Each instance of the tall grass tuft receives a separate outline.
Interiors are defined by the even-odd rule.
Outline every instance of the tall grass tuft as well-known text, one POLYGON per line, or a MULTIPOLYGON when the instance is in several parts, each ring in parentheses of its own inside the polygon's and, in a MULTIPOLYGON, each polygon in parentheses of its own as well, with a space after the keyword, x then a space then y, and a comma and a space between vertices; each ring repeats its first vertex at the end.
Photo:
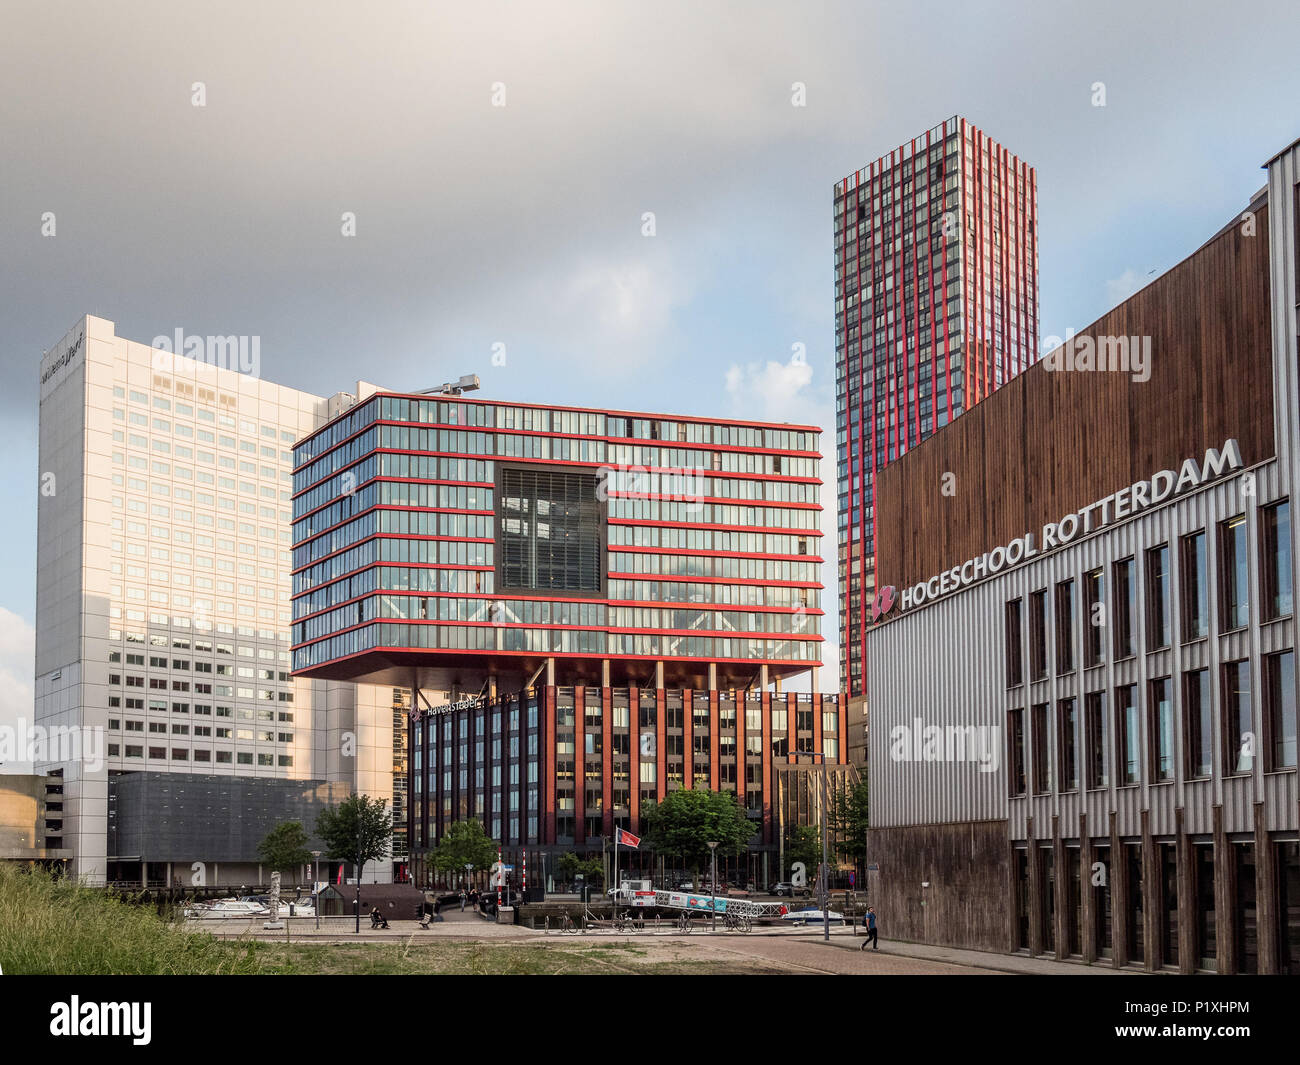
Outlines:
POLYGON ((149 974, 257 974, 265 971, 254 944, 221 941, 206 933, 189 933, 159 918, 151 907, 136 907, 108 896, 104 891, 0 862, 0 967, 4 974, 65 974, 88 975, 149 974))

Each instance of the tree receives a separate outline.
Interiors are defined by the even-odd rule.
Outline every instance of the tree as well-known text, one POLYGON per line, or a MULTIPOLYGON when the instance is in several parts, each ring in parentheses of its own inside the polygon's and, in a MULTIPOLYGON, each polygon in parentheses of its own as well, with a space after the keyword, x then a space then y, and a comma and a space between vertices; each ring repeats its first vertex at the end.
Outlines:
POLYGON ((814 880, 822 859, 821 826, 791 825, 787 827, 785 846, 785 857, 787 866, 791 866, 796 862, 803 862, 806 868, 810 885, 814 880))
POLYGON ((496 858, 497 845, 486 833, 481 822, 475 819, 453 823, 441 837, 436 848, 429 855, 434 867, 441 872, 458 872, 468 864, 477 869, 488 869, 496 858))
POLYGON ((291 870, 293 881, 297 885, 299 872, 313 857, 307 846, 308 837, 300 821, 286 821, 278 824, 269 831, 258 846, 257 851, 260 858, 274 869, 291 870))
POLYGON ((717 792, 699 788, 669 792, 659 803, 650 806, 643 815, 644 831, 650 846, 662 854, 679 854, 695 871, 697 882, 700 866, 709 860, 709 841, 718 841, 720 854, 736 856, 745 851, 755 832, 736 796, 730 792, 717 792))
POLYGON ((583 859, 573 852, 566 852, 557 859, 556 870, 562 879, 572 884, 581 876, 585 884, 591 885, 592 891, 599 893, 603 886, 604 876, 603 862, 599 859, 583 859))
POLYGON ((366 862, 383 858, 388 855, 392 829, 392 819, 387 807, 387 800, 354 794, 335 808, 327 808, 321 811, 316 820, 316 832, 325 844, 327 858, 354 861, 356 869, 356 932, 360 932, 359 915, 362 868, 366 862))
POLYGON ((837 838, 835 846, 838 853, 856 865, 866 858, 866 835, 869 824, 869 791, 865 778, 851 788, 836 794, 831 804, 830 828, 837 838))

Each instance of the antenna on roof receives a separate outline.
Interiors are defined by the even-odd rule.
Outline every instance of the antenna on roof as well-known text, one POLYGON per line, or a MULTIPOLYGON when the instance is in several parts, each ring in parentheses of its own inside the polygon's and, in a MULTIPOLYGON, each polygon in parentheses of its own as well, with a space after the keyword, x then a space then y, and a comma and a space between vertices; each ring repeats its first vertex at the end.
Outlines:
POLYGON ((416 394, 431 394, 459 395, 465 392, 479 390, 481 386, 479 375, 470 374, 461 376, 457 382, 447 382, 433 388, 421 390, 416 394))

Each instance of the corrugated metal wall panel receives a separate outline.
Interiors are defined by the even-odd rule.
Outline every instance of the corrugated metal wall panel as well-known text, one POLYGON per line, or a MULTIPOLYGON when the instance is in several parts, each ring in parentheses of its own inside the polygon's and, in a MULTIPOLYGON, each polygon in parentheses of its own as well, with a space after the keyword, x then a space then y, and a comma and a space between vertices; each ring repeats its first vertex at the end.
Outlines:
MULTIPOLYGON (((1176 807, 1184 806, 1188 832, 1211 832, 1210 805, 1222 802, 1227 832, 1252 830, 1252 803, 1265 796, 1261 758, 1253 776, 1222 781, 1217 772, 1223 760, 1220 715, 1214 714, 1216 776, 1208 786, 1183 780, 1182 675, 1190 669, 1211 669, 1213 699, 1218 706, 1220 666, 1239 657, 1250 659, 1256 723, 1261 720, 1261 641, 1256 602, 1250 628, 1183 644, 1177 632, 1181 609, 1177 546, 1181 535, 1205 529, 1212 632, 1218 632, 1217 523, 1243 512, 1249 515, 1253 589, 1258 589, 1258 507, 1285 495, 1286 481, 1273 461, 1241 475, 1234 475, 1050 555, 1035 558, 986 581, 876 625, 867 635, 867 671, 873 824, 884 826, 1008 818, 1011 838, 1025 838, 1030 815, 1036 838, 1049 837, 1051 814, 1060 815, 1063 835, 1077 835, 1079 806, 1083 805, 1095 834, 1105 834, 1113 810, 1120 836, 1140 836, 1142 811, 1150 810, 1153 834, 1172 834, 1176 807), (1150 785, 1145 756, 1140 787, 1118 787, 1112 764, 1110 786, 1063 804, 1064 795, 1008 799, 1006 717, 1008 709, 1024 708, 1026 760, 1032 789, 1033 705, 1075 697, 1080 730, 1076 744, 1082 773, 1085 695, 1106 690, 1114 740, 1115 688, 1136 685, 1143 753, 1151 749, 1146 708, 1149 681, 1168 677, 1176 716, 1175 742, 1176 778, 1173 784, 1150 785), (1048 591, 1048 663, 1055 663, 1054 589, 1058 580, 1076 579, 1075 663, 1083 662, 1082 577, 1093 568, 1105 568, 1108 610, 1113 604, 1112 563, 1133 556, 1137 561, 1137 646, 1145 642, 1145 549, 1162 544, 1170 545, 1170 611, 1175 642, 1168 648, 1114 662, 1109 630, 1105 663, 1007 690, 1005 683, 1005 603, 1019 597, 1025 604, 1021 656, 1028 672, 1029 594, 1042 588, 1048 591), (900 724, 912 728, 930 726, 984 729, 1001 743, 996 772, 981 772, 973 763, 919 762, 890 758, 891 734, 900 724)), ((1290 621, 1271 626, 1264 651, 1292 647, 1290 621)), ((1292 803, 1282 822, 1294 825, 1297 811, 1292 803)))

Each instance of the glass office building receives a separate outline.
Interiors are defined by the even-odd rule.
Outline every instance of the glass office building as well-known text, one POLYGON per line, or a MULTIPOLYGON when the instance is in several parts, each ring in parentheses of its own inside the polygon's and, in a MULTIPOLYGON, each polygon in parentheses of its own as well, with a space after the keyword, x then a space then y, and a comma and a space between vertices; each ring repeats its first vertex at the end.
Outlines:
POLYGON ((733 790, 754 821, 756 847, 772 847, 772 759, 793 750, 821 751, 829 761, 841 761, 845 735, 836 697, 782 691, 783 682, 821 666, 820 446, 816 427, 465 400, 462 396, 379 393, 359 402, 296 446, 293 492, 293 665, 296 676, 400 684, 413 692, 409 757, 410 848, 415 861, 453 822, 476 816, 502 845, 587 849, 620 825, 636 830, 646 807, 676 788, 733 790))
POLYGON ((880 522, 894 519, 875 508, 875 474, 1035 362, 1038 340, 1036 170, 964 119, 954 117, 904 144, 834 185, 836 374, 837 388, 838 579, 841 637, 841 692, 862 695, 864 641, 875 588, 876 533, 880 522))

